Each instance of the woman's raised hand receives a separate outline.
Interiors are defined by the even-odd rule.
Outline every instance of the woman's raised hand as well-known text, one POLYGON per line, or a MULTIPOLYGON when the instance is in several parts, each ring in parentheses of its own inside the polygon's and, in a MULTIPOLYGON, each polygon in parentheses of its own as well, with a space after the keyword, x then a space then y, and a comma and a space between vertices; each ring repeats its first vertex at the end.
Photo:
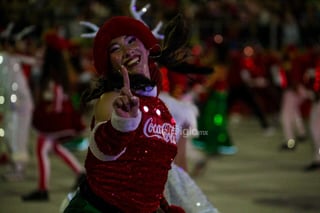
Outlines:
POLYGON ((128 71, 125 66, 121 65, 120 68, 121 73, 123 77, 123 87, 120 91, 120 95, 115 99, 113 103, 113 107, 117 115, 121 117, 127 117, 125 118, 135 117, 138 115, 139 105, 139 98, 135 96, 131 93, 130 86, 130 82, 129 78, 128 71))

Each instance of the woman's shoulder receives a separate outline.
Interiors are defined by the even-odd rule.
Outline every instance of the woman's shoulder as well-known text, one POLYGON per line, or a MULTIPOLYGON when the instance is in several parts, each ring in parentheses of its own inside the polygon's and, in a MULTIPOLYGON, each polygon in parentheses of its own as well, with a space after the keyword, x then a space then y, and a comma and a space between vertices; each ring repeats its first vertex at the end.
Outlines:
POLYGON ((102 94, 98 100, 99 101, 104 102, 102 103, 107 102, 114 100, 119 94, 119 92, 113 91, 109 92, 106 92, 102 94))
POLYGON ((101 95, 98 99, 96 103, 96 107, 103 106, 101 107, 105 107, 109 105, 112 106, 112 104, 115 99, 119 94, 120 93, 116 92, 112 91, 113 92, 106 92, 101 95))

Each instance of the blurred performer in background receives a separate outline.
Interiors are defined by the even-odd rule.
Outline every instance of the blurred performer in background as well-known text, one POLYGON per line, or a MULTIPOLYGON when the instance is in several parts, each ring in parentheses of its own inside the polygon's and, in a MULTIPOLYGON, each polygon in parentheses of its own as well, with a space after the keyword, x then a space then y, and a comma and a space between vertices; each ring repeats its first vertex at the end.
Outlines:
POLYGON ((218 44, 210 42, 207 42, 207 46, 205 53, 202 57, 205 65, 214 67, 214 73, 204 77, 198 87, 200 87, 198 97, 198 102, 200 110, 200 113, 198 121, 199 129, 201 134, 193 142, 195 146, 202 149, 208 156, 213 155, 231 155, 237 153, 237 148, 233 144, 228 128, 228 109, 227 105, 228 89, 228 84, 227 80, 229 72, 227 47, 222 43, 218 44))
POLYGON ((227 102, 228 110, 229 112, 237 101, 241 101, 247 105, 250 109, 253 114, 258 120, 263 132, 266 136, 270 136, 274 134, 274 129, 270 123, 266 114, 257 99, 257 95, 255 92, 255 88, 262 88, 266 87, 268 83, 265 77, 265 71, 261 61, 258 56, 259 54, 259 45, 254 44, 254 45, 245 47, 240 50, 234 50, 230 51, 230 64, 228 78, 228 82, 229 86, 227 102))
POLYGON ((16 46, 17 39, 21 39, 21 37, 15 37, 11 32, 14 25, 10 23, 8 27, 1 35, 0 69, 0 114, 2 114, 3 119, 0 123, 0 142, 3 141, 6 145, 8 156, 9 154, 10 164, 9 171, 3 175, 3 178, 8 181, 23 180, 26 164, 28 163, 29 159, 28 143, 32 117, 33 105, 32 95, 28 83, 27 79, 23 72, 21 64, 23 62, 31 64, 35 63, 34 58, 23 58, 22 55, 17 55, 16 46))
POLYGON ((39 177, 38 182, 38 188, 34 191, 22 197, 23 201, 45 201, 49 199, 48 187, 50 174, 49 155, 51 150, 63 160, 73 171, 77 177, 74 188, 76 188, 78 183, 84 176, 84 168, 68 149, 64 148, 61 143, 79 135, 86 129, 80 114, 75 109, 70 99, 70 85, 67 64, 69 59, 67 50, 68 46, 68 41, 58 36, 57 32, 53 31, 47 33, 45 36, 46 47, 43 58, 43 62, 39 84, 35 94, 35 109, 33 115, 33 125, 38 134, 37 138, 36 151, 39 177))
POLYGON ((309 117, 309 126, 311 139, 313 147, 313 151, 314 153, 312 162, 304 168, 306 172, 307 171, 315 171, 320 170, 320 133, 319 129, 320 121, 320 46, 316 44, 309 50, 310 53, 308 59, 309 62, 306 68, 308 70, 304 74, 304 79, 306 86, 308 89, 307 94, 311 101, 311 107, 309 117))
POLYGON ((294 150, 296 147, 298 141, 302 141, 306 139, 306 129, 303 118, 301 112, 301 107, 302 103, 306 100, 305 89, 303 82, 303 73, 302 58, 297 47, 293 46, 289 46, 284 49, 282 63, 282 67, 284 70, 286 78, 286 84, 284 85, 280 113, 280 119, 283 133, 284 137, 284 142, 280 146, 280 150, 294 150))

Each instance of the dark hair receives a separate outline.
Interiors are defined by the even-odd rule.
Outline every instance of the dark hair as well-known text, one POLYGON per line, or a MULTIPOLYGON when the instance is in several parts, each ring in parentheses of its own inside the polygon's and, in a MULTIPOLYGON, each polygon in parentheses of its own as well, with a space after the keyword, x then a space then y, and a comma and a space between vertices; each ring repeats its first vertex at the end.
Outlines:
POLYGON ((40 91, 44 91, 46 88, 50 80, 52 80, 58 84, 62 86, 65 92, 69 92, 69 80, 68 76, 66 63, 63 54, 61 50, 47 46, 44 55, 42 69, 40 79, 40 91))

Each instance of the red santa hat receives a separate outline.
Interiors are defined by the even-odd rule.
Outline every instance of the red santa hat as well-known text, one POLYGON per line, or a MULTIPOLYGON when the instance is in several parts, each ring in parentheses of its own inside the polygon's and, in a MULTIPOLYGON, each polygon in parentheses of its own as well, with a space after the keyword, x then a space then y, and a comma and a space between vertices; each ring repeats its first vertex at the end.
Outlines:
POLYGON ((103 75, 107 76, 109 71, 111 73, 108 51, 108 46, 112 39, 125 35, 129 35, 137 37, 144 45, 148 49, 150 50, 150 55, 155 56, 160 54, 161 49, 157 39, 154 36, 149 28, 145 24, 140 21, 130 17, 124 16, 115 16, 104 23, 102 27, 98 31, 94 40, 93 49, 93 58, 96 71, 100 76, 103 75))

